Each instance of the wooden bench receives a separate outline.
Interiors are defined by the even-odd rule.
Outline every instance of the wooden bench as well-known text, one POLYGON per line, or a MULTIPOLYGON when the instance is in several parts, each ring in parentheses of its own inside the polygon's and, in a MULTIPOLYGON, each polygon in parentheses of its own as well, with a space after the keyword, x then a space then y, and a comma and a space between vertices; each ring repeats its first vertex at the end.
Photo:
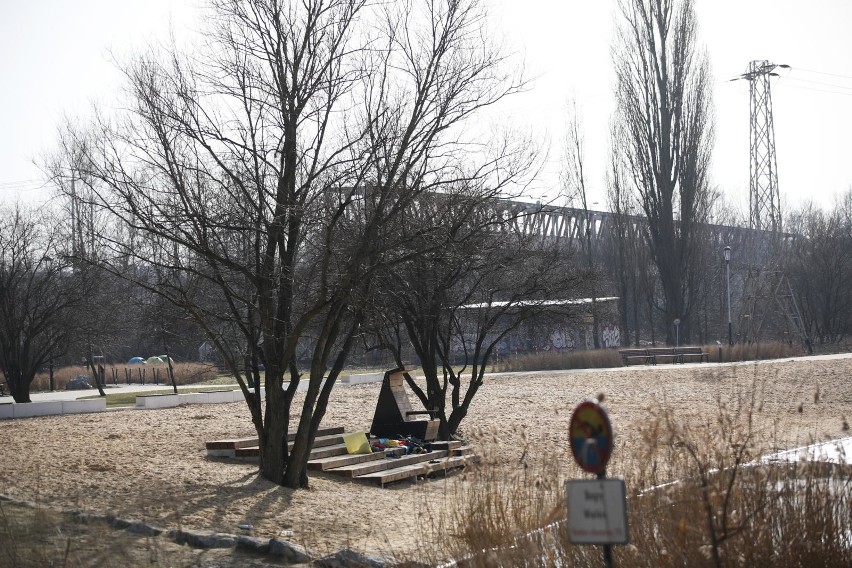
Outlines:
POLYGON ((374 435, 378 437, 413 436, 424 441, 431 441, 437 439, 440 420, 435 418, 436 411, 429 410, 417 411, 413 410, 404 387, 404 375, 408 370, 398 368, 387 371, 384 376, 370 431, 374 435), (416 419, 422 415, 428 415, 428 419, 416 419))
POLYGON ((630 362, 641 362, 641 364, 655 364, 654 357, 648 354, 647 350, 642 348, 635 348, 631 349, 625 349, 619 350, 619 353, 625 366, 629 366, 630 362))
POLYGON ((697 346, 691 347, 682 347, 636 348, 618 350, 625 366, 629 366, 631 362, 639 362, 654 365, 661 362, 678 363, 683 363, 696 360, 699 362, 709 362, 709 353, 705 352, 702 348, 697 346))
POLYGON ((709 353, 703 351, 702 347, 680 347, 678 349, 681 359, 680 363, 687 362, 687 358, 693 359, 697 358, 698 362, 709 362, 709 353))
POLYGON ((682 362, 680 350, 679 348, 662 347, 664 348, 647 348, 646 350, 647 354, 653 358, 653 365, 661 362, 680 363, 682 362))

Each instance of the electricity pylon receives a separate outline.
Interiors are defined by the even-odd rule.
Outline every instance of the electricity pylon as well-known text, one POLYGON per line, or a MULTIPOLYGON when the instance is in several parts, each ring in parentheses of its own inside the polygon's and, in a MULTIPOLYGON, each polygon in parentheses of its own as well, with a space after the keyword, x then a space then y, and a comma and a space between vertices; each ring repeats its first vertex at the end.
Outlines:
POLYGON ((770 82, 771 77, 779 76, 773 71, 777 68, 789 68, 789 65, 777 65, 764 60, 750 61, 748 71, 739 77, 750 82, 750 228, 780 232, 782 227, 782 221, 779 192, 770 82))
POLYGON ((736 78, 750 81, 750 228, 771 233, 769 240, 770 246, 758 252, 759 258, 751 259, 744 287, 743 307, 738 324, 738 336, 742 342, 755 342, 760 340, 761 332, 765 326, 783 330, 784 335, 789 341, 795 336, 811 351, 811 345, 808 337, 788 279, 778 265, 780 252, 787 239, 782 233, 782 218, 775 146, 770 79, 777 76, 774 69, 790 67, 763 60, 750 61, 747 72, 736 78))

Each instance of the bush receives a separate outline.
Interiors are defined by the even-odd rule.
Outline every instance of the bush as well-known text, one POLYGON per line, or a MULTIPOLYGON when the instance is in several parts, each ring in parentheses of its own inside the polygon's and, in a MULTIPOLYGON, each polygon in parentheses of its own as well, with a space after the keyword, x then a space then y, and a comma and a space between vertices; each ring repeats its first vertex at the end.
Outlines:
MULTIPOLYGON (((146 384, 154 384, 154 369, 158 370, 159 384, 170 384, 167 365, 150 366, 146 365, 105 365, 105 383, 109 385, 115 382, 127 384, 126 370, 130 370, 132 383, 142 383, 140 375, 144 370, 144 379, 146 384)), ((173 363, 173 369, 175 376, 175 382, 179 385, 186 385, 209 381, 215 379, 218 375, 217 368, 212 365, 200 363, 173 363)), ((89 377, 90 383, 95 386, 91 371, 83 366, 67 366, 54 369, 54 390, 65 390, 66 383, 78 375, 84 375, 89 377)), ((49 373, 45 371, 36 376, 31 386, 31 392, 46 391, 50 389, 49 373)))

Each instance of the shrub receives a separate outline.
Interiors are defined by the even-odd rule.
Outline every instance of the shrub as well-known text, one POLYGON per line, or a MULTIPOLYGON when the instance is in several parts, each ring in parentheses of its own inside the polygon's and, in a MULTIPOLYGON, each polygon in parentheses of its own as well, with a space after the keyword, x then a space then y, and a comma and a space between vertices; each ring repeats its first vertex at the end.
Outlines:
MULTIPOLYGON (((158 384, 170 384, 167 365, 150 366, 146 365, 106 365, 104 378, 107 385, 115 383, 127 384, 127 371, 130 371, 130 383, 141 383, 144 375, 145 383, 155 384, 155 368, 158 375, 158 384)), ((217 367, 207 364, 191 362, 187 363, 173 363, 173 369, 175 376, 175 382, 179 385, 188 385, 212 380, 216 378, 218 374, 217 367)), ((54 385, 56 390, 64 390, 67 382, 78 375, 84 375, 88 377, 91 384, 95 386, 91 371, 84 366, 67 366, 54 369, 54 385)), ((36 376, 30 389, 34 392, 50 390, 49 373, 45 371, 36 376)))

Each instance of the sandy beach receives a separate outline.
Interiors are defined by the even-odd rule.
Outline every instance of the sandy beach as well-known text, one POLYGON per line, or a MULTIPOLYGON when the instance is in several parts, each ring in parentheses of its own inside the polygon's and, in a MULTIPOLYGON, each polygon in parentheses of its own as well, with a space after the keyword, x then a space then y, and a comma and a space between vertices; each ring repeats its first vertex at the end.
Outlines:
MULTIPOLYGON (((215 405, 197 405, 157 410, 119 410, 96 414, 41 417, 0 422, 0 493, 16 499, 34 501, 58 508, 74 508, 144 520, 167 528, 179 526, 235 533, 239 524, 253 524, 253 535, 288 539, 322 554, 348 546, 362 552, 412 554, 424 538, 417 522, 425 515, 441 515, 455 484, 469 483, 470 473, 423 481, 404 481, 382 488, 314 473, 309 490, 293 491, 276 486, 258 477, 255 464, 207 458, 204 441, 255 435, 244 403, 215 405)), ((484 456, 479 468, 510 468, 548 456, 571 462, 567 428, 572 409, 583 400, 602 393, 617 437, 611 468, 615 475, 631 466, 631 450, 639 441, 639 431, 648 420, 649 408, 662 405, 685 417, 712 416, 721 400, 731 400, 756 384, 761 394, 755 418, 755 430, 777 450, 850 435, 844 424, 852 417, 852 358, 803 358, 751 364, 634 367, 601 371, 547 372, 487 376, 459 433, 484 456)), ((349 431, 367 429, 380 387, 379 383, 336 387, 323 426, 343 426, 349 431)))

